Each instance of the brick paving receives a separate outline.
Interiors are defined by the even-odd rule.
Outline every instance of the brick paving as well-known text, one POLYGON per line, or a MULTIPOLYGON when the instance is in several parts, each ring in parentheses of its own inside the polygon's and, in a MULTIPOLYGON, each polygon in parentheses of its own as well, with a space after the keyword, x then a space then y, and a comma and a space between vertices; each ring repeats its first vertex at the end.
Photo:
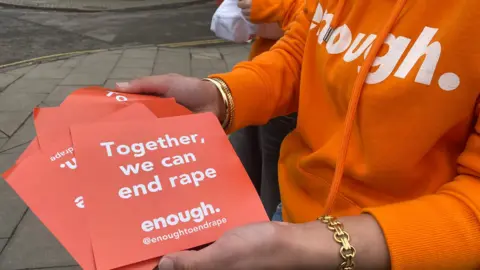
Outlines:
MULTIPOLYGON (((200 48, 177 48, 145 47, 103 52, 19 68, 12 70, 0 72, 0 172, 4 171, 12 165, 35 135, 32 117, 33 107, 58 106, 73 90, 89 85, 96 85, 112 88, 116 82, 130 80, 138 77, 168 73, 175 73, 202 78, 209 74, 228 71, 238 62, 248 59, 249 46, 239 45, 228 45, 200 48)), ((0 270, 38 269, 61 270, 73 270, 80 269, 71 257, 51 234, 28 209, 22 201, 2 178, 0 181, 0 270)))

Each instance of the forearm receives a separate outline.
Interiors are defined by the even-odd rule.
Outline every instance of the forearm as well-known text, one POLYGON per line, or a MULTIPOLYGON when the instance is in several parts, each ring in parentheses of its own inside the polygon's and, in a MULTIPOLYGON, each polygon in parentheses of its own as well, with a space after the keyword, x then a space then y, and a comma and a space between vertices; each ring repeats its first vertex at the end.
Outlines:
MULTIPOLYGON (((477 212, 457 198, 469 199, 449 189, 449 192, 425 196, 415 200, 365 210, 372 213, 338 218, 350 236, 350 243, 356 250, 356 255, 354 261, 357 269, 476 269, 480 264, 479 252, 480 248, 480 224, 477 212)), ((323 269, 331 269, 342 262, 340 255, 340 245, 333 240, 333 232, 329 232, 331 237, 331 242, 322 243, 326 246, 319 248, 312 244, 312 255, 315 251, 323 250, 323 254, 335 265, 328 265, 323 269), (327 249, 332 249, 337 252, 333 254, 327 249), (333 242, 337 246, 332 246, 333 242)), ((474 193, 477 189, 477 183, 471 182, 469 187, 460 185, 474 193)), ((317 230, 324 234, 327 229, 325 224, 317 224, 317 230)), ((452 183, 454 191, 459 183, 452 183)), ((312 232, 312 237, 316 236, 312 232)))
MULTIPOLYGON (((296 226, 302 226, 297 231, 298 235, 293 237, 291 247, 298 252, 294 255, 298 261, 299 269, 319 269, 332 270, 339 269, 339 267, 345 260, 341 257, 340 252, 342 245, 334 240, 334 232, 328 229, 327 225, 320 221, 314 221, 296 226)), ((344 225, 344 231, 348 233, 350 237, 349 243, 357 250, 354 259, 355 269, 363 269, 367 270, 376 269, 390 269, 390 260, 384 236, 378 224, 373 217, 367 214, 337 218, 344 225)))
POLYGON ((298 87, 298 78, 291 78, 288 73, 289 71, 279 66, 267 67, 247 64, 239 66, 230 73, 224 74, 212 75, 225 81, 232 93, 234 102, 235 110, 233 120, 233 125, 229 131, 230 132, 237 130, 246 126, 266 124, 270 119, 296 111, 298 104, 298 99, 297 95, 298 87), (275 75, 269 76, 270 72, 275 75))
POLYGON ((345 227, 351 236, 352 245, 358 249, 358 267, 372 269, 389 267, 388 261, 392 269, 477 269, 480 265, 480 154, 480 120, 469 138, 465 149, 458 159, 458 176, 441 187, 436 194, 425 195, 415 199, 387 205, 368 208, 363 211, 372 216, 364 215, 357 217, 347 217, 340 219, 345 223, 345 227))
MULTIPOLYGON (((366 209, 367 214, 338 218, 344 225, 345 230, 350 236, 350 243, 356 250, 355 262, 357 269, 476 269, 480 264, 480 219, 480 200, 478 196, 480 185, 478 178, 462 175, 452 182, 445 185, 437 194, 427 195, 414 200, 366 209)), ((337 252, 335 260, 341 258, 337 252)), ((319 226, 317 230, 326 230, 319 226)), ((327 243, 329 249, 332 243, 327 243)))
POLYGON ((480 189, 480 183, 477 178, 461 176, 441 189, 437 194, 423 196, 417 199, 394 204, 371 208, 364 210, 376 218, 384 233, 391 259, 392 269, 474 269, 480 265, 480 258, 478 253, 480 249, 480 203, 478 196, 480 189))
POLYGON ((301 61, 302 63, 306 35, 308 27, 308 21, 304 16, 295 22, 291 30, 287 32, 286 36, 273 47, 271 51, 261 54, 252 61, 240 63, 230 73, 210 75, 222 79, 229 87, 233 96, 235 107, 235 114, 231 131, 250 125, 260 125, 264 124, 274 117, 287 114, 296 111, 298 106, 298 93, 300 81, 301 61))
MULTIPOLYGON (((480 265, 480 145, 480 121, 478 121, 468 140, 464 152, 457 158, 459 175, 441 187, 436 194, 422 196, 416 199, 383 206, 373 207, 363 210, 373 215, 381 227, 388 246, 392 269, 477 269, 480 265)), ((480 109, 480 103, 478 104, 476 119, 480 109)))

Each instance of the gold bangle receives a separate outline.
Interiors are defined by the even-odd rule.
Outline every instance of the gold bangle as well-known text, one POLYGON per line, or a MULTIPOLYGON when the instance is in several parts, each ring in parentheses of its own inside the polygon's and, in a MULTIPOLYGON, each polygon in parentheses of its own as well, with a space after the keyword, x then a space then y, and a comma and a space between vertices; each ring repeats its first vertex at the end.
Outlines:
POLYGON ((228 125, 230 117, 229 103, 229 100, 225 91, 223 88, 223 86, 216 80, 209 78, 205 78, 202 80, 207 81, 208 81, 215 85, 215 86, 220 93, 222 97, 226 109, 226 113, 225 118, 221 124, 222 124, 222 128, 225 130, 228 125))
POLYGON ((222 79, 218 78, 212 78, 213 80, 217 82, 222 86, 222 90, 223 90, 227 98, 227 108, 228 114, 227 112, 228 117, 226 117, 226 124, 224 127, 225 130, 229 130, 231 127, 233 123, 235 111, 235 106, 233 98, 233 96, 229 87, 228 86, 222 79))
POLYGON ((355 268, 354 257, 355 259, 356 252, 355 248, 350 244, 350 238, 349 234, 345 231, 342 223, 335 218, 331 216, 326 215, 318 218, 318 220, 327 225, 327 228, 334 233, 334 240, 341 245, 340 254, 343 260, 338 269, 345 270, 354 270, 355 268))

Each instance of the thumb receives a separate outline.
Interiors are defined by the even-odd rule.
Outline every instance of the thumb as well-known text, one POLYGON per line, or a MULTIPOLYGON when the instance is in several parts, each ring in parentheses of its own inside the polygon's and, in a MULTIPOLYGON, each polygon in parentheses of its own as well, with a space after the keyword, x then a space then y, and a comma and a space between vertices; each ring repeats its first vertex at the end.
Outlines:
POLYGON ((167 93, 169 89, 171 81, 168 76, 152 76, 150 77, 146 77, 138 79, 128 82, 120 82, 116 84, 116 91, 135 94, 139 93, 146 94, 163 95, 167 93))
POLYGON ((158 268, 160 270, 183 270, 202 269, 204 264, 209 261, 208 260, 201 251, 184 251, 164 256, 160 261, 158 268))

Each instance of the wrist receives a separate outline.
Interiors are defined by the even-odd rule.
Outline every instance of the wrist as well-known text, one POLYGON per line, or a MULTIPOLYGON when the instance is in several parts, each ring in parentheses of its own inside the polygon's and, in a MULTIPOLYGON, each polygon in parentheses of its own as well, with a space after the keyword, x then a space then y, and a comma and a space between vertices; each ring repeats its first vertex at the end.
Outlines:
POLYGON ((204 79, 200 82, 204 85, 202 87, 206 89, 211 100, 211 105, 212 107, 208 110, 210 111, 216 115, 220 122, 222 124, 225 120, 227 112, 227 109, 221 92, 218 88, 216 84, 209 80, 204 79))
POLYGON ((284 245, 290 248, 293 255, 297 261, 300 269, 315 269, 336 270, 342 262, 339 252, 340 248, 333 238, 333 235, 324 224, 318 221, 296 225, 295 235, 285 241, 289 241, 284 245))
POLYGON ((217 88, 216 102, 213 104, 217 104, 217 108, 218 113, 217 115, 221 123, 224 130, 227 131, 231 128, 233 121, 235 109, 233 97, 229 87, 222 79, 218 78, 205 78, 206 81, 210 82, 217 88), (223 103, 218 101, 218 96, 222 96, 223 103))
POLYGON ((373 216, 366 214, 346 217, 339 218, 339 221, 343 223, 345 229, 350 235, 351 240, 350 241, 351 245, 354 246, 357 252, 355 258, 356 269, 390 269, 390 257, 387 245, 381 228, 373 216))
MULTIPOLYGON (((340 252, 342 245, 336 242, 334 238, 334 233, 328 229, 327 225, 319 221, 315 221, 299 225, 296 235, 292 239, 288 239, 292 252, 305 269, 339 269, 339 267, 345 260, 341 257, 340 252)), ((343 225, 345 231, 350 235, 350 239, 349 243, 356 249, 356 254, 354 258, 355 265, 355 269, 390 269, 390 259, 387 245, 380 227, 376 221, 372 216, 364 214, 364 215, 337 218, 343 225)))

